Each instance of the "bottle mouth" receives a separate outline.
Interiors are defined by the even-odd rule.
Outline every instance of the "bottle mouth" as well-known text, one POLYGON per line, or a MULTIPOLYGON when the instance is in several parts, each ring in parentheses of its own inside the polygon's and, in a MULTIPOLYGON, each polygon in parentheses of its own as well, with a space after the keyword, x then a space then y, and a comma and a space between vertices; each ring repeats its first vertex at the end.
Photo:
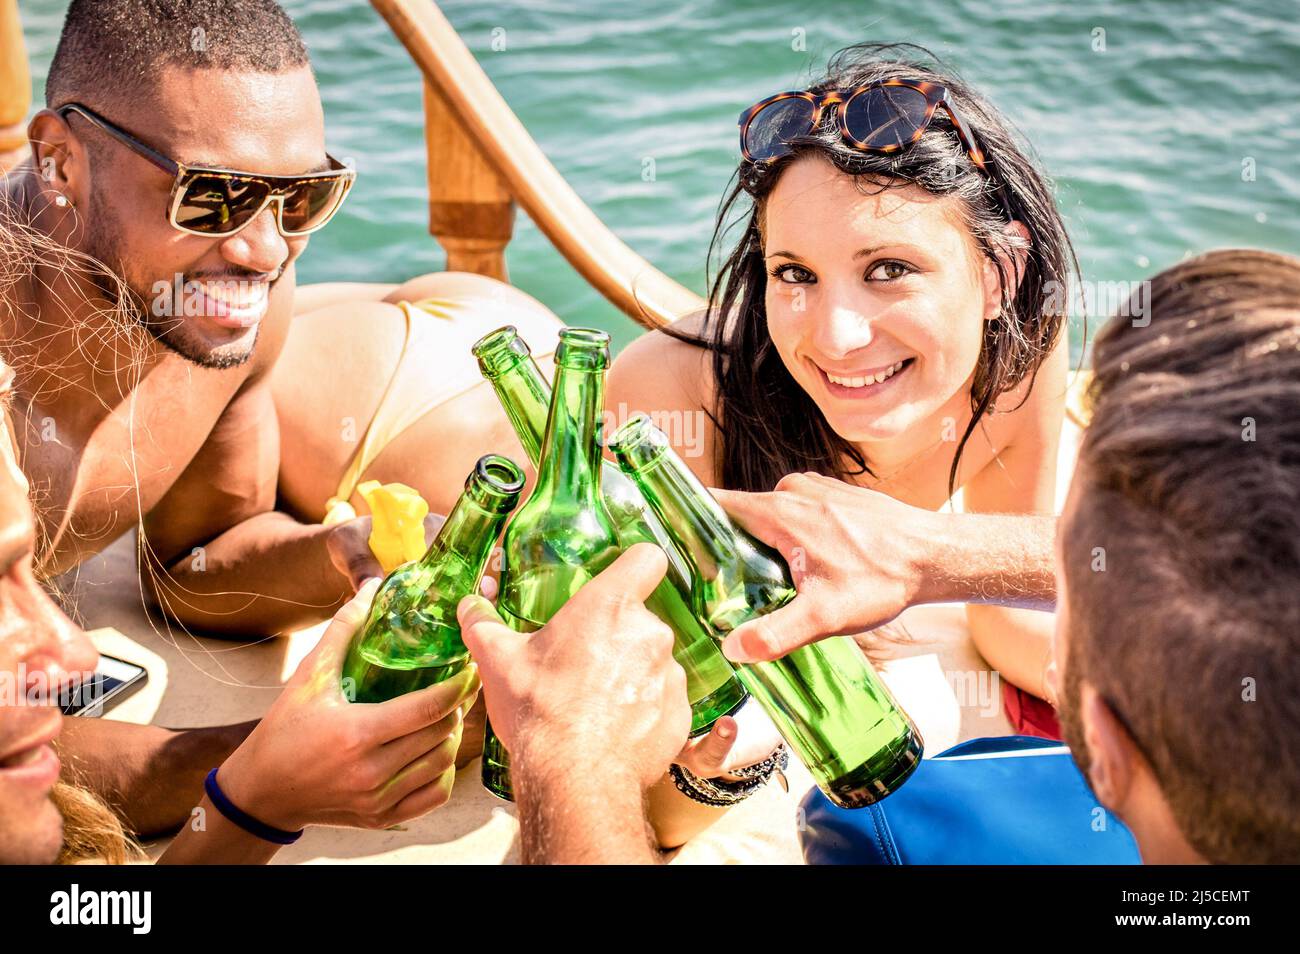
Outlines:
POLYGON ((668 447, 666 435, 653 423, 649 416, 643 413, 637 413, 616 429, 605 441, 606 448, 617 457, 621 465, 626 469, 631 465, 645 465, 658 459, 668 447))
POLYGON ((559 333, 559 342, 555 355, 556 364, 571 368, 595 371, 607 368, 610 361, 609 346, 611 337, 605 332, 594 328, 566 327, 559 333))
POLYGON ((489 378, 499 375, 523 359, 531 356, 531 350, 513 325, 507 325, 488 333, 472 345, 471 353, 477 359, 482 373, 489 378))
POLYGON ((476 483, 491 494, 504 498, 517 498, 525 483, 524 471, 510 458, 496 454, 488 454, 478 460, 467 484, 467 488, 476 483))

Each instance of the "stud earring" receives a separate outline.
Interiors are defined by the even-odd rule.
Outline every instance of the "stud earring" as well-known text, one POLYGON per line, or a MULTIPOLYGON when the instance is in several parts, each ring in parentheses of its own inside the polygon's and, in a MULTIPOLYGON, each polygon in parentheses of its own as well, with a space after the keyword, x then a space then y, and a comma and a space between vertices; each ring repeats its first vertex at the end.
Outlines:
POLYGON ((70 204, 68 199, 61 193, 56 196, 54 201, 56 206, 63 208, 67 208, 70 204))

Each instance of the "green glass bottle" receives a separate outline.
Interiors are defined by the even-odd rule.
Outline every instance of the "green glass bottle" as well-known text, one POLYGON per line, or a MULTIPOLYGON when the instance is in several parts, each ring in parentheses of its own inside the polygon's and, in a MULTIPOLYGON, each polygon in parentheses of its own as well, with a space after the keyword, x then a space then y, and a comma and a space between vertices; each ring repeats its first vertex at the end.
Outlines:
MULTIPOLYGON (((626 549, 639 542, 651 542, 661 547, 669 559, 669 571, 645 605, 674 630, 675 640, 674 657, 686 673, 688 694, 692 709, 692 736, 706 732, 720 716, 734 712, 749 696, 710 634, 703 629, 690 610, 690 577, 654 513, 646 504, 635 484, 609 461, 601 461, 601 497, 612 522, 620 547, 626 549)), ((535 468, 539 465, 552 389, 513 325, 489 333, 472 347, 483 374, 493 385, 523 447, 535 468)))
MULTIPOLYGON (((922 737, 850 638, 840 636, 801 648, 776 661, 739 666, 740 676, 828 797, 840 807, 857 808, 877 802, 898 788, 918 765, 923 749, 922 737)), ((738 528, 669 445, 665 436, 643 415, 637 415, 616 431, 607 444, 671 535, 679 553, 692 569, 692 609, 718 641, 741 624, 779 608, 797 595, 786 564, 780 554, 738 528)))
POLYGON ((378 589, 367 620, 352 641, 343 669, 343 693, 354 702, 380 702, 444 680, 463 670, 469 658, 455 614, 460 599, 477 591, 489 554, 510 512, 516 507, 524 482, 524 473, 510 458, 489 454, 479 460, 467 479, 464 491, 424 556, 392 571, 378 589))
MULTIPOLYGON (((615 531, 601 499, 602 460, 598 432, 603 403, 604 375, 609 362, 609 335, 598 330, 569 328, 562 330, 556 355, 557 373, 542 448, 536 487, 506 529, 497 608, 506 624, 520 633, 539 630, 585 584, 612 563, 621 551, 615 531)), ((489 792, 512 801, 508 754, 488 724, 482 763, 482 782, 489 792)))

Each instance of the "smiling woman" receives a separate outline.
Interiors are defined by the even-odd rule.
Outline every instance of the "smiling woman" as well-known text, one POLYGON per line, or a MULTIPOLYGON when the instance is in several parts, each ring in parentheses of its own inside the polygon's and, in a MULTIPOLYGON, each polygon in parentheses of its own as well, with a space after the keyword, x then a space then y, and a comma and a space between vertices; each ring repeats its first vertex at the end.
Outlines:
POLYGON ((766 199, 763 222, 768 280, 763 305, 770 337, 783 367, 820 410, 833 431, 877 478, 896 473, 914 458, 938 449, 944 418, 954 423, 970 415, 972 369, 978 368, 986 323, 998 317, 1000 285, 996 262, 983 261, 953 198, 933 195, 916 184, 864 193, 858 181, 819 158, 796 163, 782 176, 766 199), (827 230, 818 223, 843 220, 843 229, 827 230))
MULTIPOLYGON (((735 224, 741 239, 716 276, 707 312, 630 345, 612 372, 611 402, 622 409, 695 413, 713 422, 703 454, 690 462, 706 484, 745 491, 769 492, 788 474, 811 471, 886 493, 909 507, 900 523, 875 529, 871 548, 901 555, 892 565, 861 566, 862 586, 900 594, 882 623, 933 589, 925 581, 939 575, 930 512, 960 504, 965 510, 1029 515, 1054 512, 1055 462, 1066 388, 1065 312, 1043 290, 1068 286, 1077 266, 1047 180, 1022 149, 1006 120, 983 98, 916 46, 861 45, 834 56, 826 76, 807 90, 769 97, 742 114, 739 183, 725 199, 713 245, 735 224)), ((1040 696, 1049 653, 1050 615, 974 604, 967 609, 975 644, 1007 680, 1040 696)), ((985 595, 971 591, 962 602, 984 602, 985 595)), ((1050 554, 1049 526, 1038 553, 1050 554)))
POLYGON ((740 243, 725 262, 712 289, 707 336, 685 335, 712 350, 723 431, 722 478, 737 489, 768 490, 783 474, 798 470, 882 475, 961 425, 951 456, 948 493, 956 489, 961 454, 982 418, 1037 371, 1062 337, 1065 317, 1061 296, 1049 300, 1043 290, 1067 287, 1078 266, 1045 177, 1019 147, 1010 127, 993 106, 915 47, 862 45, 838 54, 811 93, 838 91, 845 102, 811 121, 783 114, 764 120, 781 102, 747 119, 744 138, 775 137, 789 145, 769 158, 741 164, 740 184, 728 195, 715 237, 716 248, 729 213, 743 197, 753 200, 740 243), (873 378, 911 360, 925 379, 910 401, 900 399, 866 413, 877 434, 858 434, 829 398, 846 398, 855 378, 873 378), (951 99, 942 111, 894 84, 904 80, 939 85, 951 99), (863 143, 873 136, 883 142, 878 150, 863 143), (916 427, 927 418, 946 427, 916 427))

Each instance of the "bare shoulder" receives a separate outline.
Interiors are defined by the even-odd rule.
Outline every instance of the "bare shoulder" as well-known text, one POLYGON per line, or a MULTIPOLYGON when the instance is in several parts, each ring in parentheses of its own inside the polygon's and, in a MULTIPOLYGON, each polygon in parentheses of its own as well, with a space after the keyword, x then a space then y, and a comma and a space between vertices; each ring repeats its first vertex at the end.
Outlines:
MULTIPOLYGON (((614 362, 609 377, 609 402, 612 409, 624 405, 629 413, 669 410, 712 410, 715 392, 712 355, 706 347, 681 340, 661 330, 645 332, 625 348, 614 362)), ((706 333, 702 313, 678 320, 671 327, 674 332, 702 338, 706 333)))
MULTIPOLYGON (((643 334, 620 353, 610 372, 606 408, 620 423, 636 413, 649 414, 696 475, 708 485, 716 484, 717 433, 713 421, 716 391, 712 352, 707 348, 657 330, 643 334)), ((702 315, 692 315, 678 321, 672 327, 675 332, 701 337, 707 334, 702 315)))
POLYGON ((1064 338, 1044 360, 1035 374, 997 400, 998 413, 993 416, 1003 433, 1002 445, 1051 443, 1054 452, 1057 433, 1063 420, 1070 377, 1068 343, 1064 338))
POLYGON ((1032 380, 1027 380, 997 401, 999 413, 989 416, 983 435, 987 441, 985 465, 972 475, 964 488, 963 500, 967 509, 974 512, 1052 513, 1056 510, 1058 453, 1065 414, 1065 400, 1069 376, 1068 348, 1063 342, 1044 362, 1032 380))

